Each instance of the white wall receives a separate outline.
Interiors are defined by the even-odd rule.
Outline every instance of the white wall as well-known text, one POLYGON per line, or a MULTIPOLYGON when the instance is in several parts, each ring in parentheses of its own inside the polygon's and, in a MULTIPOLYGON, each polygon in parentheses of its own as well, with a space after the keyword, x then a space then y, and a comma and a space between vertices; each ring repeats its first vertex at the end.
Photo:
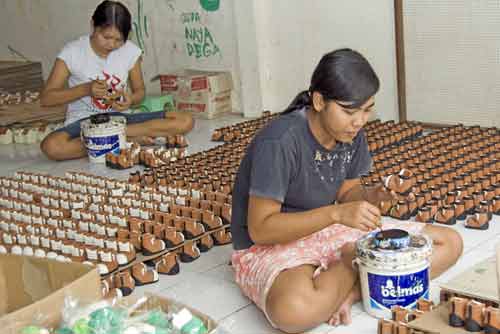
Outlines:
MULTIPOLYGON (((350 47, 363 53, 373 65, 381 80, 381 89, 377 97, 377 117, 384 119, 397 119, 397 104, 393 0, 306 0, 220 0, 220 9, 214 12, 207 12, 202 9, 198 0, 124 0, 143 34, 145 52, 143 69, 147 83, 148 93, 158 93, 160 83, 148 81, 160 72, 167 72, 186 67, 209 70, 232 70, 235 87, 232 104, 236 111, 243 110, 248 117, 257 117, 263 109, 281 111, 298 92, 307 88, 314 67, 324 53, 340 47, 350 47), (196 58, 187 54, 185 31, 186 25, 208 28, 221 52, 213 56, 196 58), (200 13, 200 22, 182 23, 188 13, 200 13), (139 3, 143 5, 139 14, 139 3)), ((6 46, 10 45, 31 59, 42 61, 45 77, 49 72, 57 52, 66 42, 90 31, 90 15, 100 0, 0 0, 0 59, 12 57, 6 46)), ((138 43, 137 35, 132 39, 138 43)))
POLYGON ((500 126, 500 114, 499 110, 500 100, 500 0, 483 0, 479 1, 459 0, 434 1, 430 0, 408 0, 403 3, 404 22, 406 75, 407 85, 406 90, 408 118, 432 123, 451 124, 462 123, 466 125, 500 126))
MULTIPOLYGON (((307 1, 295 0, 254 0, 257 42, 257 48, 253 55, 259 59, 259 71, 255 74, 259 77, 262 96, 262 104, 264 108, 276 111, 284 109, 298 92, 308 88, 310 77, 318 61, 324 53, 342 47, 349 47, 357 50, 366 56, 375 69, 381 81, 381 88, 376 98, 377 117, 384 119, 397 119, 397 96, 393 0, 370 1, 366 0, 311 0, 307 1)), ((235 1, 235 7, 242 6, 240 1, 235 1)))

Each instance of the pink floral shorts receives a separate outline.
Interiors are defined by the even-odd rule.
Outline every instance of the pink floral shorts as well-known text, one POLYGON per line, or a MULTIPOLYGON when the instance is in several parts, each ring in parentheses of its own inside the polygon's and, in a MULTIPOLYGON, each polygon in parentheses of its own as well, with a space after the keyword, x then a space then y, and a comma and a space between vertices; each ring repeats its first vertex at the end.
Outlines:
MULTIPOLYGON (((254 245, 248 249, 236 251, 232 254, 232 265, 235 271, 235 279, 245 295, 249 298, 261 309, 272 324, 265 307, 267 295, 275 279, 279 273, 285 270, 307 264, 317 266, 314 277, 322 271, 327 269, 329 264, 340 260, 340 250, 345 243, 356 241, 367 233, 360 230, 351 228, 340 224, 334 224, 311 235, 290 243, 268 246, 254 245)), ((412 234, 420 234, 425 225, 421 223, 401 221, 383 218, 383 229, 398 228, 403 229, 412 234)))

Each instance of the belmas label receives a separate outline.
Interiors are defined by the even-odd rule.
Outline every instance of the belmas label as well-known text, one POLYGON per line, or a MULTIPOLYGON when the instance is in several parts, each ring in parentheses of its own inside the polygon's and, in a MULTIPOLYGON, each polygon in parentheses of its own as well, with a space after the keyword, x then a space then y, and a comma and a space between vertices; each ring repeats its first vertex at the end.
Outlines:
POLYGON ((382 310, 391 309, 392 306, 397 305, 408 308, 415 308, 416 302, 419 298, 429 298, 429 268, 425 269, 414 273, 410 273, 402 275, 383 275, 368 273, 368 283, 370 298, 370 304, 372 308, 382 310))

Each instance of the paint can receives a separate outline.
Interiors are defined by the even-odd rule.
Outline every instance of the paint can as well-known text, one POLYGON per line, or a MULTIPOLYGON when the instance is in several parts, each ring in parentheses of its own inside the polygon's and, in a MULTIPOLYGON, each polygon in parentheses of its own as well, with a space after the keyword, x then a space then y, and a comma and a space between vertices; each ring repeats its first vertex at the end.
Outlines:
POLYGON ((105 155, 109 152, 119 154, 121 148, 126 147, 126 137, 125 133, 126 123, 126 118, 122 116, 110 116, 107 114, 97 114, 81 122, 81 134, 82 140, 87 150, 89 161, 93 163, 105 163, 105 155))
POLYGON ((430 267, 430 257, 432 253, 432 241, 427 235, 413 235, 401 230, 386 230, 381 233, 388 232, 388 239, 394 236, 395 240, 386 240, 381 243, 380 230, 368 234, 356 242, 357 254, 355 260, 359 270, 362 297, 365 311, 376 318, 391 318, 391 308, 397 305, 409 309, 415 308, 417 300, 421 298, 429 299, 430 267), (392 235, 393 231, 400 231, 405 232, 392 235), (403 234, 406 233, 407 239, 403 234))

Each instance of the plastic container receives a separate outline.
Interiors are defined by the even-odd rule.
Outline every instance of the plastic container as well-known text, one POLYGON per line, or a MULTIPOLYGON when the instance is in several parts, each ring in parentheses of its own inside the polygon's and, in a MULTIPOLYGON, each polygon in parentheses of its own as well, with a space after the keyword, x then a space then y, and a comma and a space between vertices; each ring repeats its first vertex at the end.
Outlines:
POLYGON ((432 243, 429 237, 422 235, 410 235, 410 241, 407 247, 396 249, 382 249, 376 246, 375 237, 378 232, 373 232, 357 241, 357 256, 355 260, 359 270, 363 304, 366 312, 377 318, 391 318, 391 308, 397 305, 409 309, 415 308, 417 300, 421 298, 429 299, 430 265, 430 258, 432 251, 432 243))
POLYGON ((81 122, 81 136, 88 153, 89 161, 93 163, 105 163, 105 155, 109 152, 119 154, 121 148, 125 148, 126 144, 126 137, 125 133, 126 123, 126 118, 122 116, 110 116, 106 114, 97 114, 81 122))

